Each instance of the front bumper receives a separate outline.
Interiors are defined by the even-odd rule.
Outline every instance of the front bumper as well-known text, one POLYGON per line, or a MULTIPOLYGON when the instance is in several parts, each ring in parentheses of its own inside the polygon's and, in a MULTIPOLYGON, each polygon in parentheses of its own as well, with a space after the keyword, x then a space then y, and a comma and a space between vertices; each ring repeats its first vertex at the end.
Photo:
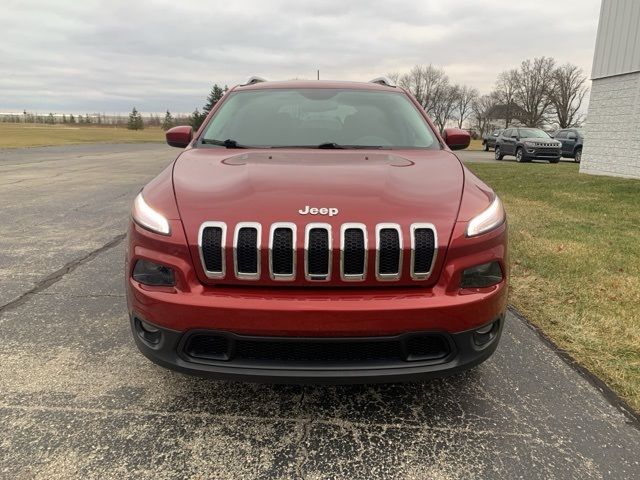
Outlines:
POLYGON ((262 337, 246 336, 211 330, 200 330, 181 332, 156 326, 155 344, 146 341, 138 318, 131 315, 131 326, 137 346, 144 355, 157 364, 183 373, 232 380, 277 383, 316 383, 320 384, 389 383, 413 381, 453 374, 480 364, 491 356, 497 347, 503 329, 504 319, 502 314, 493 321, 490 331, 479 336, 477 329, 451 334, 444 332, 416 332, 388 337, 362 337, 354 338, 262 337), (188 346, 194 337, 207 335, 211 338, 228 338, 228 344, 215 355, 193 356, 188 346), (411 340, 430 337, 440 338, 446 347, 440 355, 419 357, 406 352, 411 340), (315 346, 322 343, 327 346, 322 351, 341 352, 337 357, 330 358, 324 355, 312 358, 287 358, 287 352, 296 352, 309 343, 315 346), (371 353, 360 358, 348 354, 355 344, 366 346, 356 350, 367 351, 367 347, 385 343, 398 346, 398 355, 376 355, 371 353), (272 358, 262 358, 260 354, 240 355, 238 345, 244 342, 253 344, 276 345, 276 349, 264 348, 260 350, 279 352, 272 358), (284 342, 290 350, 280 348, 284 342))
POLYGON ((561 158, 561 150, 542 150, 534 148, 527 147, 525 150, 525 158, 529 159, 544 160, 553 160, 561 158))

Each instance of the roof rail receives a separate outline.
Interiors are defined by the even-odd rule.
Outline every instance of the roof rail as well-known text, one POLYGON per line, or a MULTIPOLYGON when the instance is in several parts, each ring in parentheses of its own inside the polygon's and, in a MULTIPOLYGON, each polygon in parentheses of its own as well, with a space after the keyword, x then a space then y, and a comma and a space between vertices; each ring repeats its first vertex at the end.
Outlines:
POLYGON ((380 76, 373 79, 368 82, 370 83, 374 83, 387 86, 390 87, 396 87, 396 84, 392 82, 389 78, 384 76, 380 76))
POLYGON ((241 84, 241 86, 243 86, 252 85, 258 83, 264 82, 268 81, 264 78, 259 76, 250 76, 245 83, 241 84))

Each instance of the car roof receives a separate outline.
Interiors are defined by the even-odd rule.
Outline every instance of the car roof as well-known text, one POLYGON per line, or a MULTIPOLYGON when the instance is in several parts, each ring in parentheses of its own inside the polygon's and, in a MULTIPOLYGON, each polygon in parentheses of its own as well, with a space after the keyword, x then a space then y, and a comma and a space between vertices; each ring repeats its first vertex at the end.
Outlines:
POLYGON ((403 92, 403 89, 375 83, 367 82, 341 81, 324 80, 290 80, 286 81, 269 81, 253 83, 248 85, 240 85, 234 88, 234 91, 273 89, 346 89, 369 90, 403 92))

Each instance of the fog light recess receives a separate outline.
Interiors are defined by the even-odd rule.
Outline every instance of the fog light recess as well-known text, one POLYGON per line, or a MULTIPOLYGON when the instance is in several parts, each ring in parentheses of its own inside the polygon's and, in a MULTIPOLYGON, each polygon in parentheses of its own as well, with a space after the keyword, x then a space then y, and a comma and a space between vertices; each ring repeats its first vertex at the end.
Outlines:
POLYGON ((496 319, 496 321, 475 330, 473 334, 474 343, 479 346, 483 346, 489 344, 492 340, 496 338, 499 329, 499 325, 500 321, 496 319))
POLYGON ((158 328, 138 318, 134 318, 134 326, 137 334, 142 340, 151 345, 156 345, 160 343, 162 336, 162 334, 158 328))
POLYGON ((501 268, 499 262, 495 261, 475 266, 464 270, 462 274, 460 288, 480 288, 489 287, 500 283, 503 279, 502 269, 501 268))
POLYGON ((175 275, 173 270, 166 266, 144 259, 139 259, 136 263, 132 275, 133 279, 145 285, 154 286, 175 286, 175 275))

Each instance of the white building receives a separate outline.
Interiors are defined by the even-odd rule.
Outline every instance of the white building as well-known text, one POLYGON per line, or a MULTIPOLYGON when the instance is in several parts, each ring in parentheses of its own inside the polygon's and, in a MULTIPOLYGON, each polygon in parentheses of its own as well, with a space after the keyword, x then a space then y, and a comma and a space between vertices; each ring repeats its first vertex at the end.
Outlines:
POLYGON ((640 178, 640 0, 602 0, 592 72, 592 87, 588 113, 585 125, 585 137, 580 172, 586 173, 640 178))

